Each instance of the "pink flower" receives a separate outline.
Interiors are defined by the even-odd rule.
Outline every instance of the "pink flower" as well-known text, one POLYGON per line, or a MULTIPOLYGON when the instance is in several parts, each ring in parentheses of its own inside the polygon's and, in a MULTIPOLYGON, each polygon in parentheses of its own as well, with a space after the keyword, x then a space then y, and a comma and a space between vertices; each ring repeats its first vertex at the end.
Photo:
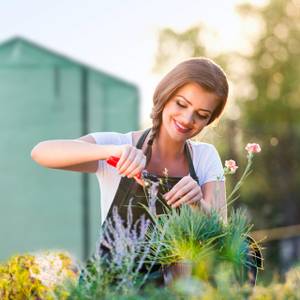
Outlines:
POLYGON ((225 162, 225 166, 229 171, 231 173, 235 173, 235 172, 238 167, 236 164, 237 163, 233 160, 226 160, 225 162))
POLYGON ((248 143, 246 147, 245 146, 245 150, 247 150, 249 154, 252 153, 259 153, 261 150, 261 148, 259 144, 253 143, 248 143))

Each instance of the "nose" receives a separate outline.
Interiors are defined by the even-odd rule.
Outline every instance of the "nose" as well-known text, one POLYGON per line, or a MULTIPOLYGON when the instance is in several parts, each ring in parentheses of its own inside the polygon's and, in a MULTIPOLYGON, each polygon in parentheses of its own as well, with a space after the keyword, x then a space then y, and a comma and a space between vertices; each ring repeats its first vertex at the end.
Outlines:
POLYGON ((186 126, 187 127, 191 127, 193 125, 194 121, 193 114, 189 112, 188 112, 184 114, 181 121, 182 121, 182 125, 186 126))

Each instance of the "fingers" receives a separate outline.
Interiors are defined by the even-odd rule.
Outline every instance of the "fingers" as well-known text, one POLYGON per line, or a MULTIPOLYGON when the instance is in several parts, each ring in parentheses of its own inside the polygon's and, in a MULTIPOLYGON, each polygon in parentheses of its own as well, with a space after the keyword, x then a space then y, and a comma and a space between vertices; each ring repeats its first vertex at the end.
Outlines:
POLYGON ((199 202, 201 198, 200 199, 199 192, 195 189, 193 189, 181 198, 180 198, 171 205, 174 208, 176 208, 180 206, 185 203, 187 204, 190 203, 199 202))
POLYGON ((122 153, 120 158, 119 161, 116 166, 119 172, 122 171, 123 173, 123 166, 130 152, 130 145, 124 145, 122 148, 122 153))
POLYGON ((168 193, 164 194, 164 198, 166 199, 168 205, 170 205, 174 208, 176 208, 185 203, 188 204, 196 203, 196 202, 200 203, 200 201, 203 197, 202 191, 200 186, 198 184, 190 175, 183 177, 168 193))
POLYGON ((184 176, 177 184, 174 185, 172 189, 163 195, 166 200, 168 201, 172 199, 173 199, 174 195, 182 188, 186 185, 186 180, 184 176))
POLYGON ((119 161, 117 165, 117 168, 120 174, 123 174, 126 169, 127 169, 131 162, 132 161, 134 160, 135 156, 135 154, 132 148, 130 147, 124 147, 124 151, 123 151, 119 161))
POLYGON ((167 202, 170 206, 171 205, 178 201, 178 200, 183 198, 186 199, 186 195, 191 191, 193 190, 194 184, 191 182, 189 183, 181 189, 180 189, 176 192, 175 193, 167 202))
POLYGON ((197 183, 189 176, 184 176, 168 193, 164 194, 164 196, 168 203, 172 204, 191 190, 193 189, 197 189, 198 187, 197 183))
POLYGON ((120 169, 119 172, 122 174, 127 176, 129 173, 129 168, 132 167, 133 162, 135 165, 136 163, 136 153, 132 150, 131 150, 126 160, 123 165, 120 169))
POLYGON ((193 206, 197 205, 202 208, 203 208, 204 212, 209 213, 211 210, 211 204, 204 200, 202 190, 196 181, 189 175, 182 178, 170 191, 163 195, 168 204, 173 208, 177 208, 183 204, 189 204, 193 206))
POLYGON ((145 166, 146 158, 142 153, 138 153, 136 157, 132 163, 131 164, 126 171, 127 176, 130 178, 137 174, 143 170, 145 166))
POLYGON ((123 149, 122 150, 122 154, 116 167, 120 175, 122 175, 126 176, 130 178, 136 175, 142 171, 145 167, 146 161, 146 157, 142 151, 142 150, 138 149, 133 146, 129 145, 124 145, 123 149))

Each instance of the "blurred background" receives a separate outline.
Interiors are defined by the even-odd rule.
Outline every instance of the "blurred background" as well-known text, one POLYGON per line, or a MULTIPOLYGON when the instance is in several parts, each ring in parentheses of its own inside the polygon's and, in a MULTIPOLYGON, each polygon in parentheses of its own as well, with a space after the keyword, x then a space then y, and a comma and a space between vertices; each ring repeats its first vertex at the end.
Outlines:
POLYGON ((14 254, 43 249, 65 249, 84 261, 94 251, 101 220, 98 183, 95 175, 42 168, 30 159, 30 151, 39 141, 51 139, 73 139, 94 131, 112 131, 125 132, 151 127, 150 113, 155 86, 166 72, 183 59, 196 56, 206 56, 220 64, 228 75, 230 90, 228 104, 221 120, 203 131, 196 139, 216 145, 223 162, 228 159, 235 159, 239 167, 238 172, 226 181, 228 194, 239 179, 246 164, 245 145, 249 142, 260 143, 262 151, 255 159, 252 172, 240 190, 240 197, 232 206, 246 208, 253 226, 253 235, 264 245, 265 271, 259 274, 260 280, 269 281, 275 274, 282 275, 300 260, 300 170, 299 166, 300 138, 300 0, 222 1, 213 0, 159 1, 143 2, 134 0, 120 1, 76 1, 64 0, 57 2, 31 0, 24 2, 13 0, 1 4, 0 17, 0 140, 0 186, 1 190, 0 213, 0 262, 14 254))

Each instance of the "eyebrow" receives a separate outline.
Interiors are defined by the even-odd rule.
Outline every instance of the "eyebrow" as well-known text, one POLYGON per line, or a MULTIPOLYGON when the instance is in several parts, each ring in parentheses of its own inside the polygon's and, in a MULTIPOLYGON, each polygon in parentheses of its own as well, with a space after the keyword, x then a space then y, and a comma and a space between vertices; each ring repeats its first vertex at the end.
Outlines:
MULTIPOLYGON (((184 96, 180 95, 174 95, 177 96, 181 97, 191 105, 192 105, 190 101, 187 100, 184 96)), ((200 110, 212 113, 210 110, 203 109, 199 108, 201 109, 197 109, 200 110)))

